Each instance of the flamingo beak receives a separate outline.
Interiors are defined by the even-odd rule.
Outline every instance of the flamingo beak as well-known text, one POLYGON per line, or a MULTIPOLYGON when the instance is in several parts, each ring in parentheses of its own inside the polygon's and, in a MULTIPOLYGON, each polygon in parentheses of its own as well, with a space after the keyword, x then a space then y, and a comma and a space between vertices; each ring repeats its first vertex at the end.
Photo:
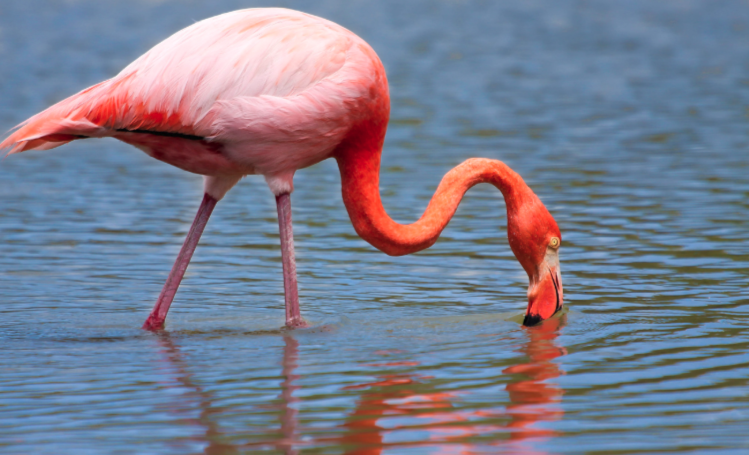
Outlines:
POLYGON ((558 267, 544 267, 546 273, 542 273, 541 278, 529 287, 528 295, 529 303, 523 323, 526 326, 533 326, 544 320, 549 318, 563 308, 563 292, 561 274, 558 267))

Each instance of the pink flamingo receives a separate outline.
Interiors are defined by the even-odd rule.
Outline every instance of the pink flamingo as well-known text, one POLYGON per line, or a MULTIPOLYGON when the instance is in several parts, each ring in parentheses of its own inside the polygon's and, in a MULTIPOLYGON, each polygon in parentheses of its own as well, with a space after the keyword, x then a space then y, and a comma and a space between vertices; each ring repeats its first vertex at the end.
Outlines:
POLYGON ((154 330, 163 328, 167 312, 205 226, 217 202, 245 175, 262 174, 276 198, 281 242, 287 327, 305 327, 299 310, 290 202, 294 172, 331 157, 337 160, 341 175, 343 200, 357 234, 388 255, 405 255, 433 246, 469 187, 486 182, 500 189, 506 201, 509 245, 529 277, 528 303, 524 324, 531 325, 558 312, 564 303, 558 253, 562 237, 556 223, 543 204, 517 173, 498 160, 473 158, 447 172, 421 218, 413 224, 401 225, 390 219, 382 205, 379 192, 379 173, 381 152, 389 116, 389 92, 384 68, 374 50, 359 37, 335 23, 300 12, 274 8, 241 10, 206 19, 177 32, 126 67, 118 75, 67 98, 25 121, 0 146, 11 147, 10 154, 31 150, 47 150, 80 138, 112 137, 135 146, 155 158, 204 177, 204 197, 190 231, 144 328, 154 330))

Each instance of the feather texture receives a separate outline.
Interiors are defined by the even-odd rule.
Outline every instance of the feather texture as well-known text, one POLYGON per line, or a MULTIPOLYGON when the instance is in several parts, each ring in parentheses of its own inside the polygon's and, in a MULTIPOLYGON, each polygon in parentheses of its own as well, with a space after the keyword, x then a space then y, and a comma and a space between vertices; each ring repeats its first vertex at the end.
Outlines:
POLYGON ((27 120, 8 138, 0 144, 0 148, 12 147, 10 153, 50 149, 79 138, 111 136, 137 146, 156 158, 189 171, 205 175, 229 175, 259 173, 270 177, 285 176, 328 157, 359 118, 366 116, 369 106, 382 102, 371 98, 387 96, 387 83, 384 70, 374 51, 360 38, 338 25, 317 17, 287 9, 271 8, 235 11, 198 22, 172 35, 126 67, 116 76, 68 98, 27 120))

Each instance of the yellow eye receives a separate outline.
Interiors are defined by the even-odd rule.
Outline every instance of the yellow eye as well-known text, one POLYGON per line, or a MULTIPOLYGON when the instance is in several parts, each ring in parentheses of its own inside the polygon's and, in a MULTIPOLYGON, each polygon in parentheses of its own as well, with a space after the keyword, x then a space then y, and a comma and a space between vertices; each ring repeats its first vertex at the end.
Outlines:
POLYGON ((552 237, 550 241, 549 246, 555 249, 559 247, 561 242, 560 243, 560 239, 556 237, 552 237))

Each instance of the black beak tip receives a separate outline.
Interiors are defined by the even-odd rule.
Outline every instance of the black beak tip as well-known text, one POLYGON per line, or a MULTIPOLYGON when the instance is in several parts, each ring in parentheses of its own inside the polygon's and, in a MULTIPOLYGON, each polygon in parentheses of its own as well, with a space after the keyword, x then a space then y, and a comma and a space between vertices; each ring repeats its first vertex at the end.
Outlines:
POLYGON ((533 326, 541 322, 543 318, 539 315, 535 314, 526 314, 523 323, 524 326, 529 326, 527 327, 533 326))

